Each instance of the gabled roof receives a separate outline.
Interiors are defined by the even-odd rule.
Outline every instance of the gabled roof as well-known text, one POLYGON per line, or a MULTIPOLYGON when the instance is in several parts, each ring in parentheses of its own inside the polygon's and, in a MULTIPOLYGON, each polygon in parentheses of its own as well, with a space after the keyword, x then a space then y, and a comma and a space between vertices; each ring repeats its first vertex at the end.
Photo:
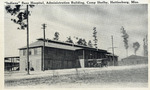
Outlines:
MULTIPOLYGON (((57 48, 61 49, 72 50, 89 50, 101 52, 105 52, 109 55, 111 55, 111 53, 106 51, 107 50, 98 49, 86 46, 78 45, 71 43, 64 42, 58 41, 47 39, 45 41, 45 47, 57 48)), ((29 48, 43 47, 43 43, 44 39, 40 38, 38 39, 36 39, 38 40, 34 42, 29 45, 29 48)), ((25 46, 21 48, 19 48, 20 50, 28 48, 25 46)), ((115 56, 117 56, 116 54, 115 56)))
POLYGON ((135 55, 131 55, 131 56, 125 58, 123 58, 127 60, 136 59, 134 60, 139 59, 147 59, 149 57, 139 56, 135 55))
MULTIPOLYGON (((70 43, 58 41, 46 39, 45 42, 45 47, 49 47, 62 49, 71 50, 84 50, 82 49, 87 50, 92 50, 102 52, 108 52, 106 50, 98 49, 86 46, 78 45, 76 45, 72 43, 70 43)), ((29 48, 42 47, 43 47, 43 43, 44 39, 40 38, 38 39, 37 40, 37 41, 30 44, 29 47, 29 48)), ((25 49, 28 47, 26 47, 26 46, 18 49, 22 50, 20 49, 25 49)))
MULTIPOLYGON (((113 54, 105 54, 108 56, 113 56, 113 54)), ((118 56, 114 54, 114 57, 118 57, 118 56)))
POLYGON ((80 49, 76 49, 79 50, 90 50, 99 52, 103 52, 107 53, 107 51, 105 50, 93 48, 84 48, 80 49))
MULTIPOLYGON (((58 41, 46 39, 45 42, 45 47, 49 47, 62 49, 73 50, 89 49, 91 49, 95 50, 95 48, 87 47, 89 46, 76 45, 72 43, 70 43, 58 41)), ((29 45, 29 48, 42 47, 43 47, 43 43, 44 39, 40 38, 38 39, 36 39, 38 40, 34 42, 29 45)), ((22 50, 20 49, 25 49, 28 47, 25 46, 21 48, 18 49, 22 50)))
MULTIPOLYGON (((54 42, 52 41, 53 42, 47 41, 45 43, 45 47, 59 48, 62 49, 72 50, 81 49, 80 47, 73 47, 73 45, 69 44, 68 45, 54 42)), ((42 47, 43 47, 43 40, 39 40, 35 42, 34 42, 29 45, 29 48, 42 47)), ((20 47, 20 51, 22 49, 26 49, 27 47, 26 46, 21 48, 20 47)))

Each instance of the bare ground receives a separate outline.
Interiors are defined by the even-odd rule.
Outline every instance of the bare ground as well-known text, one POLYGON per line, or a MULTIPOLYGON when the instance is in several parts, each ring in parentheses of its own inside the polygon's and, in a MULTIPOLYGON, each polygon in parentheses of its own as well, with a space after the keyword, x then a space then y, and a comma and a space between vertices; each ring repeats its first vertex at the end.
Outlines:
MULTIPOLYGON (((148 87, 148 65, 137 65, 135 66, 120 66, 116 67, 100 68, 94 68, 78 69, 78 73, 77 75, 76 70, 68 71, 70 72, 65 71, 68 73, 64 73, 65 69, 64 71, 57 70, 55 71, 55 75, 49 73, 50 71, 45 72, 46 75, 43 77, 37 77, 37 76, 29 78, 15 79, 5 79, 5 87, 8 88, 22 88, 26 87, 33 88, 44 88, 48 87, 67 88, 91 88, 95 87, 99 88, 106 88, 115 87, 113 88, 120 87, 132 87, 136 88, 141 87, 148 87), (62 71, 63 73, 63 74, 61 73, 62 71)), ((8 74, 4 77, 6 78, 9 77, 8 74)), ((44 74, 43 72, 42 74, 44 74)))

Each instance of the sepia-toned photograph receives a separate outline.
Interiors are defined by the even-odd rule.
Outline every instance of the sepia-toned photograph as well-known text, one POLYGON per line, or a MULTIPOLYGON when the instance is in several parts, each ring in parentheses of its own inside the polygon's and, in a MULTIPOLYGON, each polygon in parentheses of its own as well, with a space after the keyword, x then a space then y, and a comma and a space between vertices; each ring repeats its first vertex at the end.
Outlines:
POLYGON ((148 4, 139 4, 117 5, 49 5, 13 4, 5 4, 4 7, 4 88, 10 88, 8 89, 19 88, 148 88, 148 4))

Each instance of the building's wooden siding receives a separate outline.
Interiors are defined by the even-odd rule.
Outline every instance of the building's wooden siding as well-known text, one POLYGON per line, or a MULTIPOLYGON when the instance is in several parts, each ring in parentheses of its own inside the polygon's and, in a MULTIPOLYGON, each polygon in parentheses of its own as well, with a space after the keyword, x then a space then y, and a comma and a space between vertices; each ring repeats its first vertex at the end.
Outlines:
MULTIPOLYGON (((93 62, 89 62, 89 59, 94 59, 92 60, 99 59, 103 59, 102 63, 105 64, 110 65, 108 66, 114 65, 112 59, 112 57, 106 57, 106 53, 108 52, 101 52, 94 50, 85 50, 87 49, 75 50, 76 51, 72 50, 61 49, 55 48, 45 47, 44 52, 44 68, 45 70, 58 69, 75 68, 80 68, 82 62, 82 67, 91 67, 95 66, 91 64, 95 64, 93 62), (107 61, 106 63, 104 60, 104 58, 107 61)), ((40 47, 36 48, 32 48, 28 49, 30 50, 29 60, 30 58, 30 68, 32 68, 36 71, 41 71, 43 66, 43 47, 40 47)), ((20 50, 20 70, 23 71, 27 68, 26 49, 22 50, 20 50)), ((117 56, 115 59, 115 65, 117 65, 117 56)))
POLYGON ((106 59, 106 54, 105 56, 106 52, 100 52, 92 50, 77 50, 76 52, 79 59, 84 59, 84 66, 87 67, 94 67, 96 63, 95 61, 94 63, 94 60, 99 59, 106 59), (90 58, 92 61, 89 61, 90 58))
POLYGON ((44 64, 46 66, 44 66, 46 70, 51 69, 56 69, 71 68, 75 68, 76 63, 76 59, 77 59, 74 51, 61 49, 53 48, 45 48, 45 57, 44 55, 45 59, 44 64))

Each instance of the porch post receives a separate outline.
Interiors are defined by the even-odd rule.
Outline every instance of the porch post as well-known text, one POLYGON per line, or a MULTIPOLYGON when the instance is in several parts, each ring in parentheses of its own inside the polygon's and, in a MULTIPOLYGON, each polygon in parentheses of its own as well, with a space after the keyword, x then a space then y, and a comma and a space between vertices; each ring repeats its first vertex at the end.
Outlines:
POLYGON ((85 50, 83 50, 83 57, 82 64, 82 68, 86 67, 85 66, 85 50))

